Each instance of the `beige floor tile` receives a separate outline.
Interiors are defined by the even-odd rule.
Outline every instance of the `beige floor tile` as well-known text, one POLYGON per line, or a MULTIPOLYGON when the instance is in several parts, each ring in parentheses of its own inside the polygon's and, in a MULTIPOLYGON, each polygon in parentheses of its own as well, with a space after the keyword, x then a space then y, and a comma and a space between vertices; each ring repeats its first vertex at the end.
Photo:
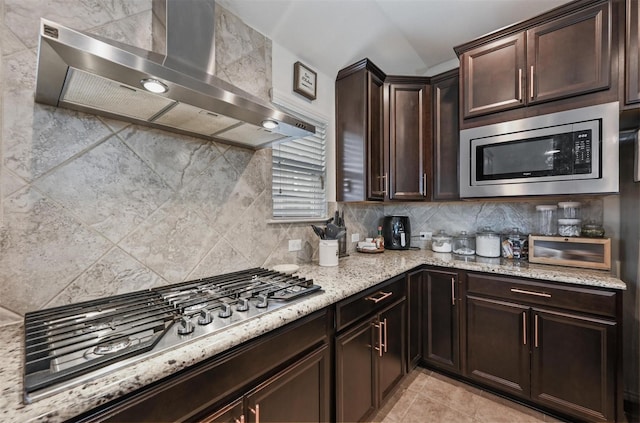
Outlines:
POLYGON ((416 398, 415 400, 408 409, 402 421, 404 423, 422 423, 431 422, 436 423, 440 422, 447 423, 473 423, 472 417, 461 413, 439 402, 422 398, 416 398))

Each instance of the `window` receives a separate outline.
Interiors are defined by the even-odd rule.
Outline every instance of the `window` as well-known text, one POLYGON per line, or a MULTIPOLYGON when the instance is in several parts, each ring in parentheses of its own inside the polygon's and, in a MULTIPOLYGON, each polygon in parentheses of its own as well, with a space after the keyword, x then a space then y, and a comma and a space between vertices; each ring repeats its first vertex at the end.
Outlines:
POLYGON ((299 118, 308 121, 316 126, 316 131, 315 135, 289 140, 272 147, 272 193, 273 219, 288 220, 320 219, 326 218, 327 210, 326 191, 325 187, 326 173, 325 141, 327 124, 326 120, 314 118, 291 107, 284 106, 278 101, 279 107, 299 118))

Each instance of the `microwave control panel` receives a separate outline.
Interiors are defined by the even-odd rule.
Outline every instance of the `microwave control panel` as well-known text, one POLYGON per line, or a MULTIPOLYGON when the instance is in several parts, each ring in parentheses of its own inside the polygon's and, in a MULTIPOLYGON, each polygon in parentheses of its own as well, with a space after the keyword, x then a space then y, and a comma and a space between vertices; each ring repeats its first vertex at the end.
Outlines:
POLYGON ((591 130, 580 130, 575 132, 574 133, 574 169, 573 174, 582 174, 591 172, 592 154, 592 137, 591 130))

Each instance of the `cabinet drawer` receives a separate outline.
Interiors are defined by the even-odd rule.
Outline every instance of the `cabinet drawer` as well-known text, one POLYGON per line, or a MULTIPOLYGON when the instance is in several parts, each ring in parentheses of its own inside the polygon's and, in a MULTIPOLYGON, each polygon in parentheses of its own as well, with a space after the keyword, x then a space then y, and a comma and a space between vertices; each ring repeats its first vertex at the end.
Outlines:
POLYGON ((403 275, 382 283, 338 303, 336 309, 336 319, 338 331, 358 320, 376 312, 406 296, 406 281, 403 275))
POLYGON ((564 285, 488 275, 473 274, 469 273, 467 291, 471 293, 511 300, 520 303, 526 303, 538 305, 542 305, 612 317, 616 317, 616 292, 585 287, 564 285))

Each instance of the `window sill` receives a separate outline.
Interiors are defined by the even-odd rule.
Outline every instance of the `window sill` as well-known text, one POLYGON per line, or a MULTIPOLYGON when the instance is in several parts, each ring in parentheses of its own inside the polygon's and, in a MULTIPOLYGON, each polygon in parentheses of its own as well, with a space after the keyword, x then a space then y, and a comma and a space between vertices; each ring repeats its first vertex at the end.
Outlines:
POLYGON ((320 218, 293 218, 271 219, 267 219, 267 224, 276 224, 299 223, 324 223, 330 219, 329 217, 324 217, 320 218))

